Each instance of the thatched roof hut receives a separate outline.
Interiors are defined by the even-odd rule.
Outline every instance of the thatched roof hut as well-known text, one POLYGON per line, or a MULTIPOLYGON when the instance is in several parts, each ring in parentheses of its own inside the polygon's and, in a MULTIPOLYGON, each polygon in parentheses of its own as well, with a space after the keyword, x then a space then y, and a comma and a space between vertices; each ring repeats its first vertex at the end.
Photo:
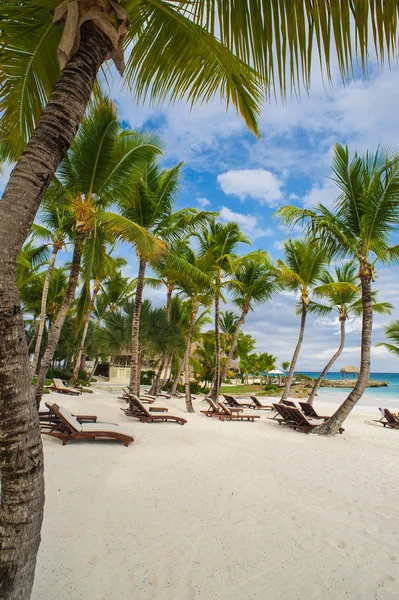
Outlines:
POLYGON ((348 378, 348 374, 352 374, 352 378, 355 378, 360 372, 360 370, 356 367, 352 365, 346 365, 345 367, 340 370, 341 375, 343 380, 348 378))

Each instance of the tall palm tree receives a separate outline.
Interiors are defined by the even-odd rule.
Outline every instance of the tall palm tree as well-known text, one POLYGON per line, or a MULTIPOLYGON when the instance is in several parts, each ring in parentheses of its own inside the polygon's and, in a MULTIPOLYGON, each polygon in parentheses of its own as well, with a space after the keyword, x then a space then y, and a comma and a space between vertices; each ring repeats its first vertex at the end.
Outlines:
MULTIPOLYGON (((0 209, 0 234, 4 251, 0 267, 0 297, 4 299, 4 325, 0 311, 0 354, 7 357, 0 365, 1 396, 7 411, 20 405, 13 413, 21 416, 23 406, 27 424, 24 432, 20 427, 21 444, 35 444, 38 456, 42 457, 41 442, 36 417, 30 403, 30 371, 24 336, 22 316, 15 311, 18 301, 14 280, 16 260, 39 206, 44 191, 73 140, 83 116, 101 66, 111 55, 122 72, 124 42, 129 53, 126 78, 139 98, 149 95, 163 99, 209 100, 219 92, 227 103, 232 102, 245 119, 249 127, 256 131, 262 84, 268 91, 276 84, 285 95, 287 78, 296 88, 300 80, 308 87, 311 70, 312 47, 315 40, 329 76, 331 39, 335 42, 339 66, 344 77, 351 73, 353 39, 357 40, 363 67, 367 64, 368 31, 371 26, 377 58, 381 60, 396 50, 397 24, 395 3, 374 3, 370 10, 367 3, 302 2, 298 4, 268 3, 261 11, 257 0, 248 0, 239 7, 226 2, 137 2, 127 3, 128 13, 117 3, 97 2, 93 21, 85 22, 78 33, 69 19, 66 31, 77 35, 63 40, 63 52, 59 46, 63 28, 52 26, 52 20, 65 22, 69 14, 65 3, 26 0, 20 3, 4 2, 2 18, 2 59, 0 68, 2 127, 7 136, 0 155, 6 151, 18 158, 25 143, 29 139, 27 150, 19 160, 4 194, 0 209), (107 35, 94 24, 104 22, 115 29, 112 43, 107 35), (14 347, 14 360, 10 362, 9 347, 14 347), (56 60, 57 46, 62 68, 61 72, 56 60)), ((19 509, 32 515, 20 534, 4 507, 0 514, 7 525, 7 534, 23 541, 24 545, 12 544, 1 554, 8 571, 20 570, 24 577, 7 577, 7 588, 18 593, 21 600, 29 595, 32 585, 42 517, 43 491, 43 470, 41 457, 35 472, 31 472, 31 462, 27 459, 25 468, 40 494, 40 500, 36 504, 23 485, 25 500, 19 509), (17 553, 8 548, 23 548, 17 553)), ((5 448, 0 457, 0 465, 15 464, 5 448)), ((0 415, 0 422, 18 430, 18 425, 0 415)))
POLYGON ((290 362, 288 361, 283 361, 281 364, 281 368, 283 369, 285 376, 285 381, 287 377, 287 372, 290 366, 290 362))
POLYGON ((128 277, 124 277, 120 271, 110 273, 106 280, 101 282, 101 289, 95 300, 93 308, 93 315, 100 325, 105 314, 109 311, 113 312, 122 306, 127 301, 131 298, 134 293, 135 282, 128 277))
POLYGON ((215 376, 210 396, 217 400, 221 381, 220 350, 220 301, 222 297, 222 289, 226 284, 225 277, 233 274, 235 269, 234 265, 236 257, 235 252, 239 243, 250 243, 248 239, 241 231, 237 223, 233 222, 225 223, 220 223, 213 218, 202 231, 199 236, 200 248, 200 255, 205 259, 212 269, 213 273, 215 322, 215 340, 216 344, 215 363, 215 376))
MULTIPOLYGON (((340 324, 340 343, 338 348, 321 372, 314 385, 308 398, 307 402, 313 404, 314 399, 322 381, 327 373, 343 351, 345 343, 345 327, 347 319, 353 314, 359 317, 362 312, 361 293, 357 284, 357 272, 356 265, 351 262, 347 262, 342 266, 336 266, 334 275, 327 271, 321 278, 321 283, 327 285, 336 282, 347 283, 349 287, 345 290, 338 290, 333 287, 324 289, 324 299, 327 300, 327 304, 322 305, 313 301, 311 301, 308 307, 308 312, 316 312, 319 314, 329 314, 332 312, 338 313, 338 320, 340 324)), ((373 312, 386 315, 390 314, 393 305, 386 302, 380 303, 376 302, 376 292, 372 291, 373 312)))
POLYGON ((385 347, 388 351, 396 356, 399 356, 399 320, 393 320, 389 325, 385 327, 385 337, 391 341, 387 342, 380 342, 376 344, 376 346, 385 347))
POLYGON ((258 361, 259 368, 260 372, 261 382, 262 384, 262 372, 265 371, 266 373, 266 380, 268 376, 268 372, 276 368, 276 364, 278 359, 277 357, 266 352, 259 354, 258 361))
POLYGON ((360 374, 355 386, 343 403, 326 423, 316 428, 316 433, 331 435, 335 435, 362 395, 368 383, 370 372, 370 356, 373 313, 371 285, 375 278, 375 271, 377 262, 389 264, 399 258, 399 245, 391 245, 391 235, 398 229, 399 211, 399 158, 393 153, 379 148, 374 154, 370 153, 361 156, 356 153, 350 157, 348 148, 336 144, 332 161, 333 179, 341 192, 331 210, 320 204, 313 210, 300 209, 296 207, 284 207, 276 213, 287 225, 305 221, 310 232, 319 238, 324 247, 338 257, 349 257, 358 263, 362 297, 362 328, 360 374))
POLYGON ((235 353, 239 334, 249 311, 252 310, 254 305, 267 302, 277 290, 278 286, 277 281, 277 270, 271 265, 269 257, 267 253, 257 253, 259 254, 244 258, 237 271, 233 276, 233 280, 230 284, 233 295, 233 303, 240 308, 241 313, 236 325, 232 341, 228 355, 221 372, 221 382, 225 379, 229 365, 235 353))
MULTIPOLYGON (((64 321, 75 295, 77 286, 84 244, 91 238, 95 238, 102 227, 100 216, 104 217, 104 211, 110 203, 120 200, 130 193, 131 183, 134 171, 142 162, 160 152, 158 139, 153 136, 136 133, 122 128, 119 122, 115 105, 105 98, 100 97, 93 105, 83 121, 77 136, 47 192, 48 199, 61 199, 65 205, 68 201, 74 218, 73 255, 69 281, 63 305, 49 334, 47 346, 42 360, 36 387, 36 402, 40 403, 47 371, 51 363, 64 321)), ((131 227, 130 233, 132 242, 145 248, 154 247, 154 241, 148 233, 136 225, 131 227)))
POLYGON ((324 248, 313 239, 309 237, 293 240, 289 239, 284 243, 284 262, 280 259, 276 262, 280 270, 280 276, 282 281, 289 290, 294 292, 299 295, 299 304, 298 311, 301 316, 300 326, 298 339, 291 362, 283 393, 280 400, 282 401, 288 398, 298 357, 301 349, 310 299, 310 295, 315 292, 328 261, 328 257, 324 248))

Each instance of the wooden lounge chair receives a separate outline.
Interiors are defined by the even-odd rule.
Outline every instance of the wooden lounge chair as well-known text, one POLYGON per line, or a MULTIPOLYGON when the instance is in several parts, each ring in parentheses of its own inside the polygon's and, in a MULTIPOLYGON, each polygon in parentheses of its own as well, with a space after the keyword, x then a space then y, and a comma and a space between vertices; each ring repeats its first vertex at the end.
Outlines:
POLYGON ((127 447, 134 439, 130 432, 125 431, 116 424, 92 422, 81 423, 65 408, 56 404, 52 404, 51 409, 58 420, 57 422, 43 423, 40 424, 41 433, 47 435, 55 437, 61 440, 63 445, 66 445, 68 441, 75 439, 87 439, 108 438, 120 440, 127 447))
MULTIPOLYGON (((153 406, 152 405, 153 399, 151 402, 140 396, 139 399, 141 403, 148 402, 150 402, 151 406, 149 406, 149 411, 152 412, 168 412, 169 409, 165 407, 153 406)), ((137 396, 133 394, 130 394, 127 390, 125 391, 124 389, 125 394, 124 399, 131 405, 133 402, 132 398, 137 396)), ((131 411, 130 407, 129 409, 122 409, 120 410, 131 412, 131 411)))
MULTIPOLYGON (((175 394, 174 395, 179 398, 181 399, 185 398, 185 395, 181 393, 176 390, 175 394)), ((191 399, 194 400, 196 400, 196 396, 191 395, 191 399)))
MULTIPOLYGON (((139 397, 142 402, 151 404, 155 402, 156 398, 155 396, 149 395, 147 394, 143 396, 141 394, 139 397)), ((123 390, 123 395, 117 398, 124 400, 129 401, 130 395, 131 395, 129 389, 123 387, 122 392, 123 390)))
POLYGON ((292 420, 292 418, 288 410, 289 407, 285 406, 284 404, 278 403, 273 403, 274 411, 275 409, 276 413, 273 417, 268 417, 269 420, 274 420, 278 422, 280 426, 280 424, 285 423, 290 420, 292 420))
POLYGON ((373 420, 376 422, 380 423, 385 427, 387 426, 394 429, 399 429, 399 420, 389 409, 385 408, 384 410, 383 408, 384 415, 378 420, 373 420))
MULTIPOLYGON (((210 408, 207 410, 200 410, 201 413, 208 417, 215 417, 220 418, 218 417, 223 416, 227 413, 222 409, 220 404, 215 402, 212 398, 208 397, 204 399, 208 402, 210 408)), ((231 413, 238 413, 242 412, 243 408, 230 408, 231 413)))
POLYGON ((323 416, 319 415, 312 405, 306 402, 299 402, 299 404, 304 414, 309 418, 317 419, 326 421, 331 417, 327 416, 323 416))
POLYGON ((265 405, 261 403, 259 399, 254 395, 249 396, 258 409, 263 410, 267 410, 271 411, 273 410, 273 406, 271 405, 265 405))
MULTIPOLYGON (((314 424, 310 422, 304 414, 297 408, 287 407, 289 413, 292 419, 286 421, 287 426, 293 429, 301 431, 305 433, 309 433, 313 429, 318 426, 318 424, 314 424)), ((343 428, 339 428, 339 433, 342 434, 344 430, 343 428)))
POLYGON ((53 378, 53 382, 51 386, 50 385, 50 390, 58 393, 62 393, 68 395, 81 395, 82 393, 82 387, 70 388, 64 385, 63 381, 59 378, 53 378))
POLYGON ((296 406, 295 402, 288 400, 282 400, 281 403, 285 405, 293 408, 297 408, 297 404, 296 406))
POLYGON ((226 420, 238 420, 243 421, 245 420, 254 422, 254 420, 260 418, 260 415, 248 414, 244 414, 240 411, 229 407, 222 403, 218 403, 222 413, 218 415, 218 418, 223 421, 226 420))
POLYGON ((155 398, 159 396, 160 397, 162 397, 166 399, 170 399, 171 397, 171 395, 167 392, 163 390, 160 392, 155 396, 149 394, 150 390, 145 390, 145 392, 144 396, 147 396, 155 398))
MULTIPOLYGON (((47 411, 39 411, 39 419, 40 423, 53 423, 60 422, 59 418, 53 409, 53 405, 47 402, 45 404, 48 409, 47 411)), ((88 423, 92 422, 93 423, 97 422, 97 415, 76 415, 71 413, 73 417, 74 417, 81 423, 88 423)))
POLYGON ((234 398, 234 396, 223 394, 223 396, 225 399, 227 405, 232 408, 252 408, 252 409, 256 408, 256 405, 251 401, 250 403, 246 402, 241 402, 234 398))
POLYGON ((155 415, 150 413, 137 396, 131 393, 131 408, 127 409, 121 409, 128 416, 138 418, 142 422, 154 422, 159 421, 164 422, 169 421, 173 421, 183 425, 188 422, 183 418, 167 414, 159 414, 155 415))

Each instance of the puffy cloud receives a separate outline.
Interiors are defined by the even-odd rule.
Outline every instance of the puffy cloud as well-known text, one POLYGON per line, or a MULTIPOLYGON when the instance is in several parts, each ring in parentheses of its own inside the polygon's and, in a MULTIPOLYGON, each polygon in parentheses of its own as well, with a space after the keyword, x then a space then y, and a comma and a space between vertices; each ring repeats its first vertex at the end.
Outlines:
POLYGON ((273 230, 269 228, 262 229, 258 224, 258 217, 252 214, 244 214, 235 212, 224 206, 222 206, 219 212, 219 218, 225 222, 237 222, 241 228, 249 237, 252 240, 262 237, 273 235, 273 230))
POLYGON ((278 200, 281 200, 283 196, 281 189, 283 182, 274 175, 271 171, 263 169, 242 169, 238 170, 232 170, 222 173, 217 176, 217 180, 224 193, 228 195, 232 194, 237 196, 241 199, 251 198, 256 200, 263 204, 267 204, 270 206, 275 206, 278 200))
POLYGON ((312 208, 320 203, 326 206, 326 207, 330 207, 339 194, 339 191, 337 187, 334 182, 330 180, 326 180, 326 181, 323 185, 315 184, 310 189, 303 198, 303 204, 305 208, 312 208))
POLYGON ((203 197, 200 197, 196 199, 196 201, 198 206, 203 209, 210 205, 211 203, 207 198, 203 197))

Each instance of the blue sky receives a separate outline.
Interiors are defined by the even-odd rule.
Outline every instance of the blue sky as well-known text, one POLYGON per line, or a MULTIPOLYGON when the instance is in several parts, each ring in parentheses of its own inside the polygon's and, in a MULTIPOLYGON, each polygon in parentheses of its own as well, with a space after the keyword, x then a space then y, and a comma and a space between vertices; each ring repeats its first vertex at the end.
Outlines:
MULTIPOLYGON (((258 140, 247 131, 240 117, 216 100, 210 105, 198 106, 191 110, 184 104, 158 107, 136 106, 127 93, 115 88, 112 94, 123 120, 131 127, 155 129, 163 139, 165 164, 169 166, 181 161, 185 162, 182 188, 178 203, 179 207, 190 205, 220 212, 222 220, 237 220, 255 246, 269 251, 273 258, 280 258, 287 231, 271 217, 278 207, 288 203, 311 207, 318 202, 328 204, 336 197, 336 190, 329 178, 332 149, 335 142, 343 143, 360 152, 375 148, 379 143, 399 146, 399 114, 397 110, 399 91, 399 68, 385 69, 380 72, 373 66, 367 80, 359 79, 344 87, 337 71, 333 69, 332 86, 326 86, 316 66, 309 95, 289 99, 286 103, 272 102, 264 107, 261 123, 262 140, 258 140)), ((257 338, 257 351, 270 351, 282 360, 290 360, 298 330, 298 319, 294 312, 295 298, 289 294, 281 294, 268 304, 258 307, 248 318, 244 330, 257 338)), ((315 370, 322 368, 339 343, 338 324, 334 317, 319 319, 310 317, 298 368, 305 370, 315 370)), ((337 369, 349 363, 359 365, 360 319, 354 319, 348 323, 347 346, 337 365, 337 369)), ((380 268, 376 288, 380 290, 380 299, 395 303, 399 291, 398 268, 380 268)), ((398 371, 399 362, 381 348, 373 348, 372 371, 398 371)), ((399 308, 389 317, 375 319, 373 343, 383 339, 383 326, 392 318, 399 318, 399 308)), ((164 302, 163 291, 148 290, 147 294, 157 305, 164 302)), ((136 260, 130 255, 128 273, 136 274, 136 260)), ((292 235, 300 235, 297 229, 292 235)))
MULTIPOLYGON (((121 119, 131 128, 156 130, 163 139, 164 162, 167 167, 184 160, 184 174, 177 208, 188 205, 220 212, 222 220, 237 220, 255 247, 268 250, 274 259, 280 257, 287 231, 271 217, 278 207, 288 203, 311 207, 318 202, 328 204, 335 198, 336 190, 329 178, 332 149, 335 142, 343 143, 360 152, 375 148, 380 143, 399 147, 399 70, 397 66, 379 71, 373 66, 367 80, 359 79, 346 86, 342 85, 337 69, 332 70, 332 86, 326 86, 315 64, 309 95, 290 99, 286 103, 272 102, 264 107, 260 125, 263 139, 258 140, 248 131, 240 117, 232 110, 227 111, 217 98, 211 105, 200 105, 191 110, 184 104, 156 106, 138 106, 115 78, 112 96, 118 107, 121 119)), ((257 338, 257 350, 273 352, 281 360, 290 360, 298 331, 298 319, 294 312, 295 298, 287 293, 281 294, 268 304, 258 307, 248 317, 244 330, 257 338)), ((298 368, 302 370, 316 370, 322 368, 338 344, 338 324, 333 317, 320 319, 310 317, 298 368)), ((380 299, 396 303, 399 293, 399 268, 379 268, 376 288, 380 290, 380 299)), ((337 369, 348 363, 359 365, 360 319, 354 319, 348 323, 347 346, 337 365, 337 369)), ((399 361, 381 348, 372 348, 372 371, 399 371, 399 361)), ((393 318, 399 318, 399 302, 391 317, 375 318, 373 343, 383 339, 383 326, 393 318)), ((137 266, 135 254, 125 246, 122 252, 128 259, 127 275, 136 276, 137 266)), ((147 290, 146 294, 157 305, 164 303, 164 291, 147 290)), ((6 169, 0 180, 0 190, 4 187, 10 172, 6 169)), ((297 236, 300 232, 296 230, 292 235, 297 236)))

